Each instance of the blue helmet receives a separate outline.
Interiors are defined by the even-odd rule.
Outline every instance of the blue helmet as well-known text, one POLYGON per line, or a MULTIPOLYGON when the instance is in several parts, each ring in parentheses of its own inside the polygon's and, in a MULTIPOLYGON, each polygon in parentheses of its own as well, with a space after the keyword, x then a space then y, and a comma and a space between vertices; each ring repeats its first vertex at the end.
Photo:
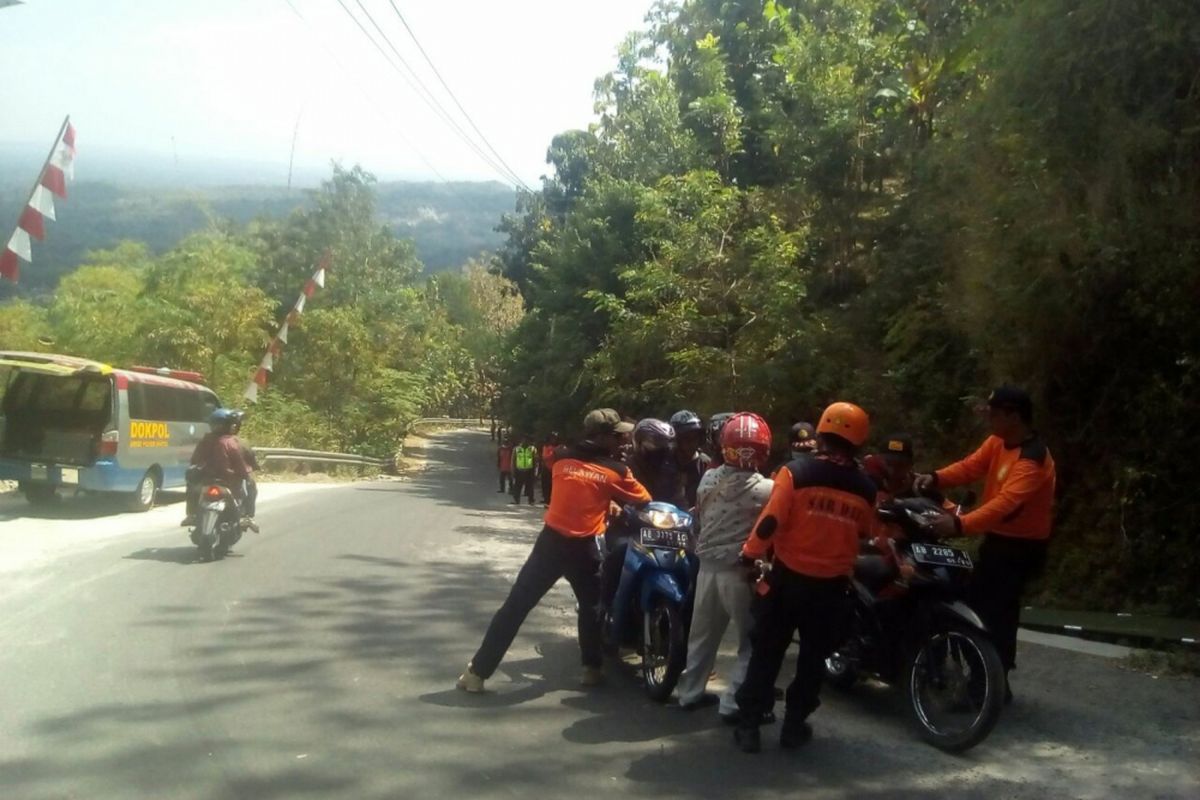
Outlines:
POLYGON ((241 423, 245 413, 237 409, 221 408, 217 408, 211 414, 209 418, 209 423, 211 427, 215 429, 222 428, 228 428, 241 423))

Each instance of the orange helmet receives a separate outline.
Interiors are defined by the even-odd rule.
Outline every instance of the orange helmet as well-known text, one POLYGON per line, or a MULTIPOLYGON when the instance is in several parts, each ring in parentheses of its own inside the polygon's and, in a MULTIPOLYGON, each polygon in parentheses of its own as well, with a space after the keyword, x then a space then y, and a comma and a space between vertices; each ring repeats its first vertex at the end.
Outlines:
POLYGON ((817 427, 817 434, 831 434, 836 435, 857 447, 861 447, 867 440, 869 436, 869 418, 866 412, 858 406, 847 402, 835 402, 824 411, 817 427))
POLYGON ((759 415, 748 412, 739 412, 730 417, 721 429, 720 444, 725 462, 746 469, 761 469, 769 457, 772 437, 769 426, 759 415))

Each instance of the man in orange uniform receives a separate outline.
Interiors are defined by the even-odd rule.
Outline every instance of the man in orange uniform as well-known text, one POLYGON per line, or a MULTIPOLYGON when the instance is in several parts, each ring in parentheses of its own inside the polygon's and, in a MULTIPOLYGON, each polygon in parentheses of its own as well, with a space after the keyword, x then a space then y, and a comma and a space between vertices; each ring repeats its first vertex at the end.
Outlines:
POLYGON ((552 484, 553 466, 559 446, 559 436, 557 432, 551 432, 546 439, 540 451, 539 470, 543 500, 543 505, 548 506, 552 495, 552 484))
POLYGON ((776 472, 771 496, 741 552, 744 563, 763 558, 769 548, 774 548, 774 562, 766 580, 767 592, 756 600, 751 659, 744 682, 736 694, 740 717, 734 739, 744 752, 757 752, 761 749, 759 726, 775 702, 774 688, 784 655, 797 629, 800 634, 800 647, 796 675, 786 693, 786 712, 780 738, 781 747, 792 748, 806 743, 813 733, 806 719, 819 705, 819 692, 824 673, 824 660, 845 637, 850 611, 850 581, 861 540, 873 531, 875 487, 854 459, 869 434, 869 416, 856 405, 839 401, 826 409, 817 428, 818 453, 797 458, 776 472))
POLYGON ((552 499, 540 534, 505 601, 495 615, 479 649, 456 684, 465 691, 475 693, 484 691, 484 681, 493 674, 529 612, 561 577, 566 577, 578 600, 578 633, 583 669, 581 685, 594 686, 602 680, 602 652, 598 572, 600 557, 596 536, 605 532, 609 507, 611 503, 648 504, 651 496, 616 457, 624 438, 634 427, 611 409, 594 409, 584 418, 585 441, 561 453, 554 463, 552 499))
MULTIPOLYGON (((977 566, 972 578, 971 605, 980 615, 995 642, 1006 671, 1014 669, 1021 594, 1027 581, 1042 569, 1052 528, 1056 480, 1055 463, 1044 442, 1033 431, 1033 406, 1029 395, 1021 389, 1002 385, 988 399, 988 420, 991 433, 980 448, 967 458, 931 474, 918 476, 915 483, 917 489, 950 488, 985 480, 981 505, 963 516, 948 515, 936 521, 934 530, 939 536, 984 535, 977 566)), ((1006 702, 1011 702, 1011 690, 1006 689, 1006 702)))

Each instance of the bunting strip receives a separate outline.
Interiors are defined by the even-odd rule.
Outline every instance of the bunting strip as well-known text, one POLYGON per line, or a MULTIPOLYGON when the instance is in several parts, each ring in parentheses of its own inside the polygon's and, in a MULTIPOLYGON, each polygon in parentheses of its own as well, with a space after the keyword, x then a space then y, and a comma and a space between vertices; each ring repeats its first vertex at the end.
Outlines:
POLYGON ((273 373, 276 360, 281 356, 283 344, 287 344, 290 326, 294 324, 305 309, 307 300, 312 298, 318 288, 324 288, 326 273, 330 267, 331 255, 327 250, 323 255, 313 276, 307 280, 296 302, 285 316, 275 335, 271 340, 251 380, 244 391, 243 398, 250 403, 256 403, 260 390, 267 387, 269 373, 273 373))
POLYGON ((56 220, 53 196, 65 199, 67 195, 67 181, 74 178, 75 142, 75 132, 68 115, 64 121, 26 203, 21 210, 16 227, 4 250, 0 252, 0 276, 16 283, 19 279, 21 262, 32 263, 31 238, 40 241, 45 240, 45 219, 56 220))

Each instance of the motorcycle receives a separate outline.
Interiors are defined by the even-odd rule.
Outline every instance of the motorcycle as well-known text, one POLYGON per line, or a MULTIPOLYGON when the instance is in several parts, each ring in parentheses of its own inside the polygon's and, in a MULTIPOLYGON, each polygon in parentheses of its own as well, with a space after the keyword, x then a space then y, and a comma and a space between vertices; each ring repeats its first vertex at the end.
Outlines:
POLYGON ((190 531, 190 539, 198 548, 201 561, 205 562, 222 559, 241 538, 242 532, 240 506, 236 498, 228 488, 220 484, 211 483, 204 486, 201 491, 196 525, 190 531))
POLYGON ((947 752, 963 752, 983 741, 995 726, 1003 707, 1007 679, 999 656, 979 615, 962 600, 974 565, 968 552, 939 543, 928 531, 929 521, 947 512, 943 506, 925 497, 885 502, 877 511, 880 518, 901 528, 906 538, 892 541, 897 565, 878 555, 860 555, 854 577, 854 616, 850 636, 826 661, 826 679, 839 688, 849 688, 865 673, 904 689, 911 718, 923 740, 947 752))
POLYGON ((605 616, 604 633, 610 652, 622 644, 634 644, 641 656, 640 670, 647 694, 656 702, 667 702, 687 663, 687 632, 690 620, 690 598, 698 566, 694 550, 693 517, 670 503, 653 502, 639 510, 628 506, 610 528, 623 526, 628 543, 615 596, 605 616))

